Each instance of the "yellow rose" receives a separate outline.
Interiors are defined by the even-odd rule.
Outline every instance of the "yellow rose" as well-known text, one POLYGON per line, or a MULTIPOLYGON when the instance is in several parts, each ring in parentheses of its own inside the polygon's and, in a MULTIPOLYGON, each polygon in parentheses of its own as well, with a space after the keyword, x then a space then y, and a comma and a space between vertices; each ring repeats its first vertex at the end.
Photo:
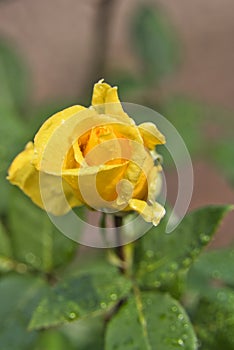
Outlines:
POLYGON ((50 117, 41 127, 35 137, 34 142, 29 142, 24 150, 15 158, 10 167, 8 178, 11 183, 16 185, 30 197, 37 205, 55 215, 63 215, 73 207, 85 205, 98 210, 106 210, 111 212, 126 211, 135 211, 141 214, 146 221, 157 225, 165 213, 164 208, 154 200, 156 195, 160 181, 158 175, 161 169, 159 165, 155 166, 153 155, 156 145, 165 143, 165 139, 153 123, 143 123, 138 126, 124 111, 118 97, 117 88, 100 81, 94 85, 91 108, 87 108, 78 105, 70 107, 50 117))

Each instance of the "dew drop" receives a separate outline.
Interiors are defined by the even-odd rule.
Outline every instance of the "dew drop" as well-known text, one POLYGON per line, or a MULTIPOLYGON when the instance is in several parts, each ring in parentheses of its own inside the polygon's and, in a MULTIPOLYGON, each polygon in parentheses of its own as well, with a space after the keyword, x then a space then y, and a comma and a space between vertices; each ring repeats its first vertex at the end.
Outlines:
POLYGON ((34 264, 36 261, 36 256, 32 253, 30 252, 26 254, 25 257, 26 261, 31 264, 34 264))
POLYGON ((182 348, 184 346, 184 342, 183 339, 179 338, 181 339, 178 339, 178 346, 179 344, 182 348))
POLYGON ((170 329, 173 333, 176 329, 176 326, 174 324, 170 326, 170 329))
POLYGON ((184 316, 181 312, 178 316, 179 321, 180 320, 183 320, 184 318, 184 316))
POLYGON ((110 296, 111 300, 113 300, 113 301, 117 300, 117 295, 114 293, 113 292, 110 296))
POLYGON ((183 266, 186 267, 190 266, 190 265, 192 261, 192 259, 188 257, 189 258, 184 259, 183 262, 183 266))
POLYGON ((106 309, 107 306, 105 302, 101 302, 100 305, 102 309, 106 309))
POLYGON ((75 312, 71 312, 69 315, 69 319, 75 319, 76 317, 76 313, 75 312))
POLYGON ((177 306, 175 305, 174 304, 171 308, 172 313, 173 312, 177 312, 178 310, 177 306))
POLYGON ((205 244, 209 242, 210 240, 210 236, 203 234, 201 234, 200 237, 200 241, 205 244))
POLYGON ((9 261, 5 260, 4 260, 0 258, 0 262, 2 270, 7 270, 13 268, 13 263, 9 261))
POLYGON ((146 255, 148 258, 152 258, 154 255, 154 251, 152 250, 147 250, 146 253, 146 255))
POLYGON ((178 268, 178 264, 175 262, 171 264, 170 267, 170 268, 172 271, 176 271, 178 268))
POLYGON ((175 276, 176 275, 172 272, 168 272, 166 276, 168 280, 169 279, 173 279, 175 276))
POLYGON ((174 339, 172 340, 172 344, 178 347, 179 344, 180 347, 184 347, 184 343, 183 339, 179 338, 180 339, 174 339))
POLYGON ((18 263, 16 268, 17 272, 21 273, 25 273, 27 270, 27 266, 25 264, 21 263, 18 263))
POLYGON ((196 249, 193 249, 191 253, 192 257, 195 257, 199 254, 200 250, 199 248, 194 248, 196 249))

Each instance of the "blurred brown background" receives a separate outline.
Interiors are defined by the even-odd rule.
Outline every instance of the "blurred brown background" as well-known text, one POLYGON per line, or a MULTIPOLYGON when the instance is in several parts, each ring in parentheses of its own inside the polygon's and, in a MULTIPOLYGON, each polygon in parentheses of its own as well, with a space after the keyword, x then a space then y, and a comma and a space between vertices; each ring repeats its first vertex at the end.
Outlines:
MULTIPOLYGON (((54 96, 75 95, 79 94, 89 72, 92 68, 93 59, 95 42, 94 38, 97 29, 95 25, 100 1, 96 0, 83 1, 75 0, 43 0, 39 2, 28 0, 6 0, 0 2, 0 34, 5 35, 13 41, 21 52, 29 65, 33 78, 33 94, 36 100, 47 99, 54 96)), ((234 88, 234 23, 233 19, 234 5, 233 0, 197 0, 196 2, 163 0, 154 1, 150 3, 160 3, 163 9, 169 17, 171 22, 175 27, 183 46, 183 63, 178 71, 165 82, 165 91, 186 92, 197 98, 210 102, 218 103, 234 108, 233 92, 234 88)), ((140 0, 112 0, 114 9, 111 13, 109 38, 108 43, 108 61, 111 66, 124 65, 131 70, 134 65, 134 54, 130 51, 127 35, 128 20, 140 0)), ((103 21, 107 20, 104 16, 103 21)))
MULTIPOLYGON (((51 0, 34 1, 30 0, 6 0, 0 2, 0 37, 6 37, 16 47, 28 66, 32 77, 31 90, 32 99, 36 104, 53 99, 72 99, 80 102, 79 97, 83 95, 83 91, 91 90, 90 83, 102 76, 103 72, 124 67, 125 71, 129 71, 134 75, 138 70, 138 62, 132 49, 128 32, 129 20, 140 2, 136 0, 112 0, 107 7, 105 1, 51 0), (108 29, 105 42, 102 35, 108 29), (99 55, 103 55, 101 63, 99 55), (98 76, 99 68, 102 73, 98 76)), ((163 11, 174 28, 181 46, 181 57, 180 64, 177 70, 165 78, 160 85, 160 94, 164 97, 180 94, 191 97, 195 100, 230 110, 234 109, 233 91, 234 87, 234 23, 233 19, 234 7, 234 2, 230 0, 201 0, 193 1, 151 0, 150 5, 160 4, 163 11)), ((191 204, 192 208, 211 203, 234 203, 234 193, 233 188, 218 167, 198 156, 194 159, 195 182, 194 196, 191 204)), ((233 215, 229 215, 214 243, 225 245, 232 241, 234 236, 232 229, 234 222, 233 215)), ((169 184, 169 194, 174 192, 174 172, 168 174, 169 184)), ((206 133, 213 134, 212 118, 206 133)), ((217 138, 223 132, 215 129, 214 133, 217 138)), ((115 80, 109 82, 115 85, 115 80)), ((219 119, 222 123, 222 113, 219 119)))

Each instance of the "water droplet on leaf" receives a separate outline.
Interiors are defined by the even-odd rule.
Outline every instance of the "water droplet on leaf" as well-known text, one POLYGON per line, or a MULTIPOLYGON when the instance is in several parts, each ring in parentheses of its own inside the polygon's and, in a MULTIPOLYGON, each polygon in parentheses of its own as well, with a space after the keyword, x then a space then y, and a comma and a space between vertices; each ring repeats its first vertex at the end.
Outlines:
POLYGON ((73 320, 74 319, 75 319, 77 315, 76 314, 75 312, 71 312, 69 315, 69 319, 73 320))
POLYGON ((172 313, 173 312, 177 312, 178 310, 177 306, 175 305, 174 304, 171 308, 172 313))
POLYGON ((175 262, 171 264, 170 267, 170 268, 172 271, 176 271, 178 268, 178 264, 175 262))
POLYGON ((188 257, 189 258, 184 259, 183 262, 183 266, 186 267, 190 266, 190 265, 192 261, 192 259, 188 257))
POLYGON ((204 244, 208 243, 210 240, 210 236, 203 234, 201 234, 200 237, 200 241, 204 244))
POLYGON ((106 309, 107 306, 105 302, 101 302, 100 306, 101 306, 102 309, 106 309))
POLYGON ((154 255, 154 251, 150 250, 148 250, 147 252, 146 250, 146 255, 148 258, 152 258, 154 255))
POLYGON ((114 293, 113 292, 110 296, 111 300, 113 300, 113 301, 117 300, 117 295, 114 293))
POLYGON ((179 344, 182 348, 184 346, 184 342, 183 339, 178 339, 178 346, 179 344))
POLYGON ((180 320, 183 320, 184 318, 184 316, 181 312, 178 316, 179 321, 180 320))

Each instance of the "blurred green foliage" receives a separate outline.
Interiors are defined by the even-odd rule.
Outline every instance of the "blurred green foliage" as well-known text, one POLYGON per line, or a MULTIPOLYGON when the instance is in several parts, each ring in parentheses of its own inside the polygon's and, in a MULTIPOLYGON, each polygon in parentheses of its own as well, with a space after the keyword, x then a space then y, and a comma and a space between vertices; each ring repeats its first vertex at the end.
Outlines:
POLYGON ((175 36, 174 31, 166 16, 162 12, 160 8, 156 8, 145 5, 141 5, 137 10, 132 21, 132 41, 133 47, 141 61, 141 66, 144 79, 147 84, 156 82, 158 83, 167 75, 173 72, 178 63, 178 42, 175 36))
POLYGON ((108 325, 106 336, 106 349, 152 349, 159 348, 162 350, 169 350, 178 349, 182 347, 191 350, 196 348, 196 336, 191 325, 188 317, 185 311, 181 305, 169 295, 156 292, 143 291, 130 298, 108 325))
MULTIPOLYGON (((217 251, 201 253, 214 234, 222 218, 231 208, 227 206, 213 206, 201 209, 186 216, 174 233, 165 235, 164 221, 158 228, 153 228, 136 243, 132 270, 125 277, 107 262, 103 250, 89 261, 88 268, 77 257, 77 253, 82 255, 77 244, 65 237, 54 227, 45 213, 34 205, 17 189, 11 187, 6 180, 7 170, 13 158, 24 146, 48 116, 68 105, 73 101, 54 101, 38 106, 33 105, 29 97, 30 83, 27 68, 18 55, 3 38, 0 42, 0 159, 0 342, 2 350, 76 350, 98 350, 155 349, 196 349, 198 345, 201 350, 234 349, 234 289, 234 247, 217 251)), ((164 78, 175 71, 181 58, 181 47, 171 26, 161 9, 143 4, 133 15, 129 32, 130 40, 139 65, 138 74, 123 71, 111 72, 112 80, 119 87, 123 102, 132 98, 139 103, 146 102, 153 108, 157 108, 178 129, 192 155, 214 162, 234 185, 233 141, 231 131, 232 112, 192 100, 186 96, 173 96, 167 99, 155 98, 164 78), (210 129, 210 124, 214 130, 214 136, 210 129)), ((170 166, 169 155, 165 152, 166 166, 170 166)))
POLYGON ((60 232, 50 220, 48 216, 39 208, 32 204, 30 199, 16 189, 12 189, 13 194, 9 207, 9 229, 11 233, 11 238, 13 254, 17 261, 20 261, 29 265, 33 269, 47 273, 49 273, 59 266, 63 265, 73 257, 77 247, 75 243, 60 233, 60 232))
POLYGON ((201 255, 190 271, 187 280, 187 308, 189 312, 196 331, 200 340, 202 349, 212 350, 217 350, 223 347, 228 350, 234 349, 234 335, 233 331, 234 325, 234 276, 233 272, 234 252, 234 245, 233 247, 211 251, 201 255))
POLYGON ((225 213, 229 208, 214 207, 201 209, 187 215, 183 220, 183 224, 178 226, 173 232, 173 234, 165 234, 166 230, 166 220, 164 220, 158 228, 150 230, 136 245, 135 250, 135 260, 136 276, 139 284, 149 288, 156 287, 164 291, 169 291, 174 296, 178 298, 183 291, 182 288, 178 288, 179 283, 177 278, 183 277, 184 272, 186 272, 193 262, 200 254, 204 246, 208 244, 215 232, 218 224, 222 219, 225 213), (159 247, 156 253, 151 247, 159 247))

